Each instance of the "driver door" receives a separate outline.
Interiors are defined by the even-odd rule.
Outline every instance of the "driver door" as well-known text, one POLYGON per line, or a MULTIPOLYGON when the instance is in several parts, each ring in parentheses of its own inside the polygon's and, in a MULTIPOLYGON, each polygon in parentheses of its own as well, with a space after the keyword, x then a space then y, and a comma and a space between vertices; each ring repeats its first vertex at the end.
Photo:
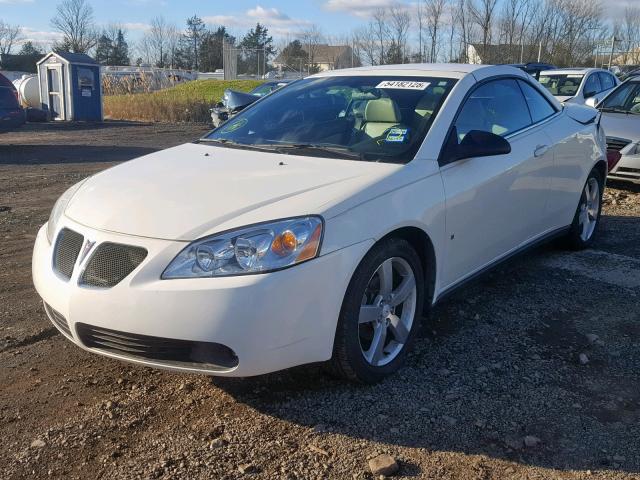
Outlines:
POLYGON ((511 146, 511 154, 463 159, 447 163, 445 158, 441 160, 441 173, 446 199, 447 250, 443 278, 443 286, 449 287, 483 268, 547 229, 546 200, 553 170, 553 157, 550 151, 550 140, 544 131, 544 125, 534 125, 527 103, 517 81, 511 78, 501 78, 488 81, 477 87, 465 101, 453 125, 459 141, 471 130, 481 130, 506 137, 511 146))

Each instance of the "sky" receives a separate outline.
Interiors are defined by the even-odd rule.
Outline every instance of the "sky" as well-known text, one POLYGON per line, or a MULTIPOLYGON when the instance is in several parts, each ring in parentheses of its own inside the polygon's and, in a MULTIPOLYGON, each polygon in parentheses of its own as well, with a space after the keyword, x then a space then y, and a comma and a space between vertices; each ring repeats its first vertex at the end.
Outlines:
MULTIPOLYGON (((400 0, 219 0, 88 0, 94 10, 94 16, 98 26, 105 26, 111 23, 121 24, 127 29, 130 40, 134 41, 141 36, 153 17, 162 16, 181 27, 189 16, 198 15, 211 27, 226 25, 234 35, 241 36, 258 21, 268 27, 271 34, 279 38, 295 37, 296 33, 313 24, 318 24, 326 35, 337 35, 346 33, 365 22, 372 11, 400 0)), ((27 39, 46 44, 51 43, 57 35, 49 24, 59 0, 0 0, 0 20, 23 27, 23 35, 27 39)), ((608 17, 621 18, 625 5, 639 5, 640 0, 601 0, 608 17)))

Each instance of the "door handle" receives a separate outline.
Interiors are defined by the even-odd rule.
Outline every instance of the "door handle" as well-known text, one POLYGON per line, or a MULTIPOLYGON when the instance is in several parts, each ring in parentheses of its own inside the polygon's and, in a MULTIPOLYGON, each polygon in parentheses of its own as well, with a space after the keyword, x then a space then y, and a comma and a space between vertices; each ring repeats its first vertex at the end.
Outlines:
POLYGON ((548 151, 549 147, 548 145, 538 145, 534 151, 534 156, 536 157, 540 157, 542 156, 548 151))

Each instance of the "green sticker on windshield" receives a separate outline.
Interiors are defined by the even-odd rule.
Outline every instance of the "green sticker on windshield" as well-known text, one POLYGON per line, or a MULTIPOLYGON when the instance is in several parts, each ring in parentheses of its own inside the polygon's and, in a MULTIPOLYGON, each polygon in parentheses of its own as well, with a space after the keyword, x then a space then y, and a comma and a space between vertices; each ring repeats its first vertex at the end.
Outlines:
POLYGON ((404 143, 408 141, 409 133, 409 128, 391 128, 388 132, 384 142, 389 143, 404 143))
POLYGON ((239 120, 234 122, 226 126, 222 129, 222 133, 230 133, 235 131, 243 127, 247 124, 247 120, 245 119, 241 119, 239 120))

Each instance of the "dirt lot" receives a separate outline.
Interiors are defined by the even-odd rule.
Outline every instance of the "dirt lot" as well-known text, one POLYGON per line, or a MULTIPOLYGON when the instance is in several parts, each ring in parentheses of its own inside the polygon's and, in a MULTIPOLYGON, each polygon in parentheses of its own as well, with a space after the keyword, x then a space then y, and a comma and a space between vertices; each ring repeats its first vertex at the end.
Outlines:
POLYGON ((389 452, 400 464, 399 476, 440 479, 640 478, 640 188, 619 184, 609 186, 601 232, 594 250, 570 254, 546 247, 506 265, 438 306, 426 323, 407 367, 396 377, 372 388, 345 384, 326 376, 318 367, 304 367, 255 379, 234 380, 168 373, 137 367, 85 353, 64 339, 47 320, 31 283, 30 256, 36 230, 45 222, 55 198, 76 181, 120 161, 196 138, 206 130, 205 126, 79 125, 31 125, 17 133, 0 135, 0 478, 172 478, 209 479, 262 478, 266 479, 369 478, 368 458, 389 452))

